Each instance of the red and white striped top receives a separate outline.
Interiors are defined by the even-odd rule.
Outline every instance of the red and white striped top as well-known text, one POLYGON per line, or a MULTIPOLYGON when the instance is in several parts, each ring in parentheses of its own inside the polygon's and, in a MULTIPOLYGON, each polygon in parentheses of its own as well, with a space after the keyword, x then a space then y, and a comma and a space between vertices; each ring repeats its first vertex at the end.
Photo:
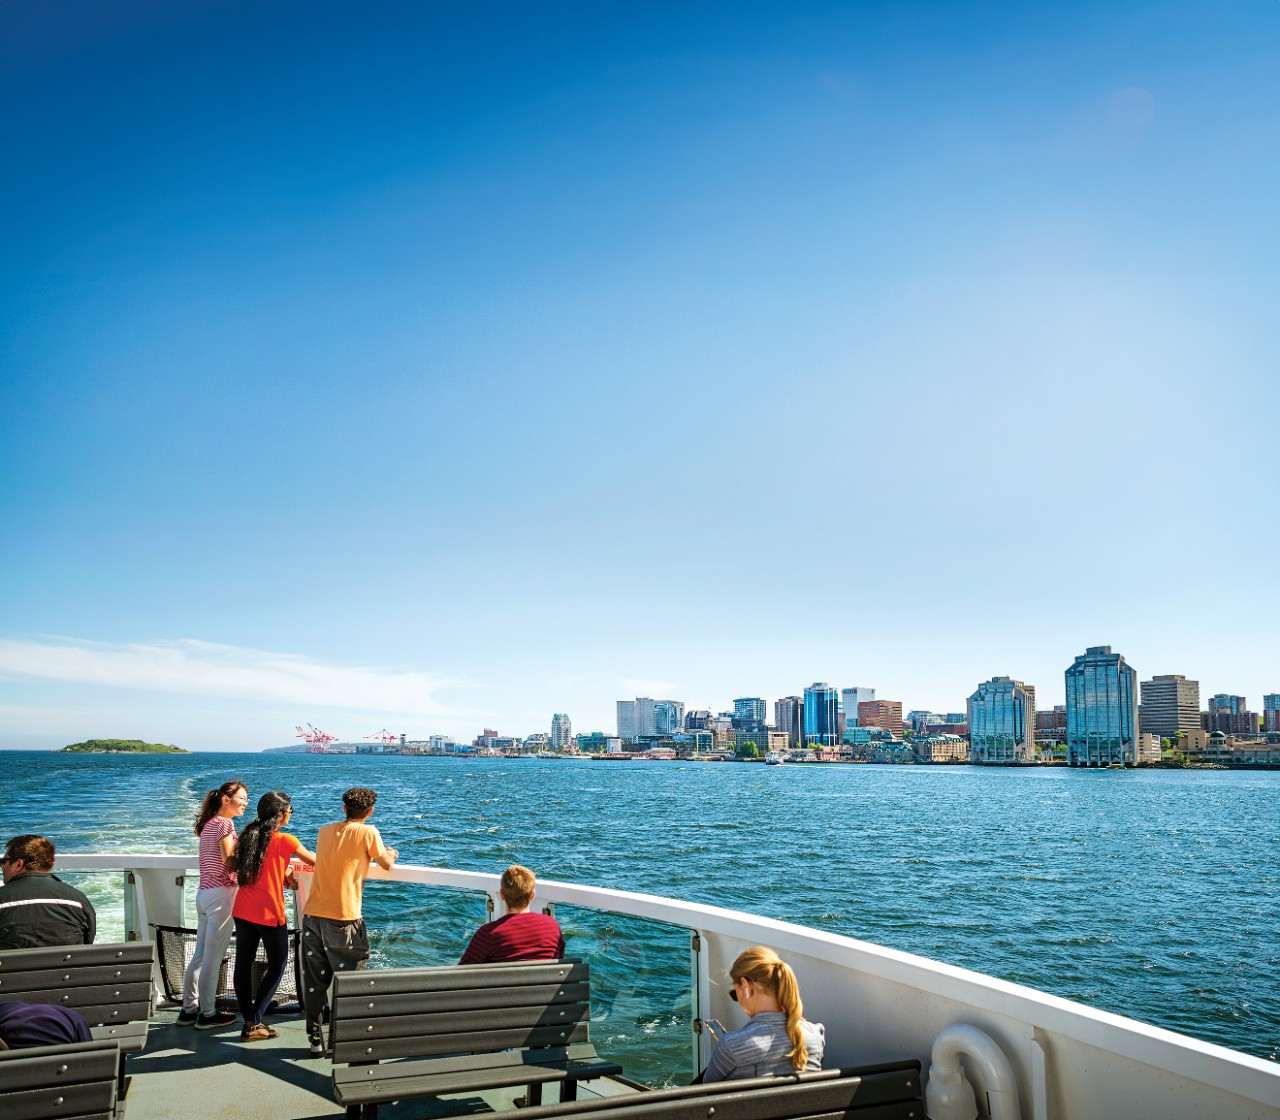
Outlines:
POLYGON ((230 818, 215 815, 202 828, 199 840, 199 889, 215 887, 236 887, 235 875, 227 871, 224 862, 221 841, 224 837, 236 835, 234 825, 230 818))

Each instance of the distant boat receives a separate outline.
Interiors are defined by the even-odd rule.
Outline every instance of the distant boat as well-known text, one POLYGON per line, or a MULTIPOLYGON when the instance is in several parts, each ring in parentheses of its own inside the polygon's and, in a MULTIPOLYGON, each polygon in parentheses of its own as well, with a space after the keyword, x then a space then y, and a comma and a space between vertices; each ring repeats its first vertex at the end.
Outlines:
POLYGON ((766 765, 780 765, 787 761, 787 757, 784 752, 776 751, 771 751, 766 754, 765 761, 766 765))

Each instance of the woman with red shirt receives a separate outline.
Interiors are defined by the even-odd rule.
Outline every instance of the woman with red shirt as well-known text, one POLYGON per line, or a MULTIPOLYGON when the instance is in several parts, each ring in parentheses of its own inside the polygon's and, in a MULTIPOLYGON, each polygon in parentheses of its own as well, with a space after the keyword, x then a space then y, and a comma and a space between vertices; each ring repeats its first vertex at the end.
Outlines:
POLYGON ((279 830, 289 822, 292 812, 290 797, 282 791, 269 791, 258 801, 257 816, 241 833, 236 853, 236 869, 239 886, 233 910, 236 933, 234 988, 244 1022, 240 1040, 246 1042, 278 1037, 278 1032, 266 1027, 261 1018, 275 993, 288 961, 288 931, 283 889, 292 857, 313 867, 316 855, 303 847, 297 837, 279 830), (255 993, 252 970, 260 943, 266 950, 267 968, 255 993))

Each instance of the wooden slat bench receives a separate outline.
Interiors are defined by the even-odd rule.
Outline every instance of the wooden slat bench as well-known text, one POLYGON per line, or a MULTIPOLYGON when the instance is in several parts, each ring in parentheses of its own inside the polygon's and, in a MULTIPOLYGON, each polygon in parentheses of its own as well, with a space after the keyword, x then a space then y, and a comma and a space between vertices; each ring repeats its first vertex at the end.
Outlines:
POLYGON ((549 1105, 520 1111, 518 1120, 847 1120, 925 1120, 920 1061, 909 1061, 776 1077, 713 1083, 549 1105))
POLYGON ((0 1052, 0 1114, 7 1120, 114 1120, 117 1106, 117 1086, 119 1047, 114 1041, 98 1040, 90 1042, 18 1049, 0 1052))
POLYGON ((143 941, 0 951, 0 1002, 18 1000, 30 1003, 56 1004, 74 1009, 88 1021, 94 1039, 118 1043, 118 1095, 123 1099, 127 1092, 125 1056, 144 1049, 153 995, 152 969, 155 957, 155 942, 143 941))
POLYGON ((335 976, 330 1029, 334 1097, 352 1119, 373 1120, 379 1103, 526 1085, 530 1105, 540 1104, 543 1083, 560 1082, 564 1100, 574 1099, 578 1081, 619 1074, 622 1067, 599 1057, 589 1042, 589 967, 583 962, 563 960, 409 969, 367 970, 335 976))

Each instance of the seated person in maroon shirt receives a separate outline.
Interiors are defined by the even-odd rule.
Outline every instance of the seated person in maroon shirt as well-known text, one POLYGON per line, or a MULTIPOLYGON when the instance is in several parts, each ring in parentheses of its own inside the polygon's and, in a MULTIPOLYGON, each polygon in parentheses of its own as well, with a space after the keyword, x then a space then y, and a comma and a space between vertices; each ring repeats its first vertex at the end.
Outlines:
POLYGON ((512 865, 502 874, 500 893, 507 910, 504 916, 479 928, 473 936, 459 963, 464 965, 492 962, 549 959, 558 959, 564 956, 565 943, 558 923, 548 915, 529 911, 535 891, 535 877, 532 871, 520 865, 512 865))

